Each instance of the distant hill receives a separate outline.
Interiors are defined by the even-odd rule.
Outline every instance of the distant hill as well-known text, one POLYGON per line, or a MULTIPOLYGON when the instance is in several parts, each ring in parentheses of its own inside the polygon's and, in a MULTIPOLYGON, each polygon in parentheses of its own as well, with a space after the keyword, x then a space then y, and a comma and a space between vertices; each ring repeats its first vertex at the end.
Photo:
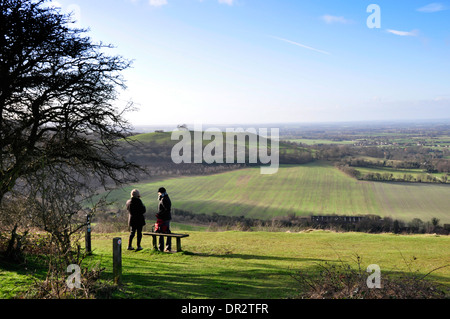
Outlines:
MULTIPOLYGON (((180 140, 171 140, 172 132, 154 132, 135 135, 129 139, 136 142, 134 146, 124 143, 120 152, 124 154, 130 160, 144 166, 148 165, 152 166, 156 163, 161 163, 170 164, 172 161, 171 155, 172 149, 180 140)), ((310 162, 314 160, 314 151, 308 148, 302 147, 297 144, 284 141, 279 141, 279 156, 280 164, 302 164, 310 162)), ((245 152, 246 164, 249 163, 248 158, 251 146, 259 147, 259 143, 255 146, 249 142, 249 136, 245 140, 245 152)), ((239 146, 242 146, 242 140, 238 140, 230 147, 234 147, 235 154, 234 158, 236 159, 239 146)), ((226 143, 225 133, 222 133, 223 139, 224 164, 225 162, 225 156, 226 148, 231 146, 226 143)), ((202 143, 204 147, 213 141, 203 139, 202 143)), ((190 131, 192 146, 194 142, 194 133, 190 131)), ((241 137, 244 133, 237 133, 241 137)), ((252 138, 257 138, 257 136, 252 136, 252 138)), ((253 135, 245 133, 248 136, 253 135)), ((268 142, 269 147, 270 149, 270 142, 268 142)))

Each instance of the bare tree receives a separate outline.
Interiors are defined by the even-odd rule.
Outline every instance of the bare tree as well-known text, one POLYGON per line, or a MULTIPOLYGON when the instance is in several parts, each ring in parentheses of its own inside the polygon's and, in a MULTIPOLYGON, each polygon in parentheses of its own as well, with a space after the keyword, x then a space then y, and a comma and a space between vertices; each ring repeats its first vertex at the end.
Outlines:
POLYGON ((138 167, 119 156, 115 150, 121 138, 127 140, 131 127, 123 116, 125 112, 132 109, 132 103, 128 103, 121 111, 114 104, 120 89, 126 88, 121 72, 130 67, 130 62, 119 56, 110 56, 105 53, 112 46, 93 42, 86 34, 87 30, 72 28, 70 16, 62 14, 57 8, 46 6, 47 0, 1 0, 0 5, 0 202, 8 192, 12 191, 20 179, 49 166, 62 172, 68 167, 78 175, 98 179, 104 186, 108 180, 120 183, 125 182, 138 167))

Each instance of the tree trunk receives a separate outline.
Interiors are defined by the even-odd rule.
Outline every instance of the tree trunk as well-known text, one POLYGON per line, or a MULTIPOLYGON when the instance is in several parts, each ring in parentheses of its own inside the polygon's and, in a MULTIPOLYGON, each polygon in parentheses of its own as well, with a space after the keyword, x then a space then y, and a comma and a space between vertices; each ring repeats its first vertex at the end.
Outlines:
POLYGON ((12 260, 16 260, 18 256, 17 251, 17 247, 15 244, 18 236, 16 231, 18 226, 16 223, 11 233, 11 238, 10 238, 6 252, 6 257, 12 260))

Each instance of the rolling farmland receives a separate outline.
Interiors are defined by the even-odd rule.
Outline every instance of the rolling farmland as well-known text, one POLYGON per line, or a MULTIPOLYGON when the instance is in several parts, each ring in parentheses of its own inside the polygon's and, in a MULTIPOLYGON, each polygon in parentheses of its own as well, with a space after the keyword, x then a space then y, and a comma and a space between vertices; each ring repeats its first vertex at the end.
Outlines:
POLYGON ((282 165, 276 175, 261 175, 259 168, 249 168, 207 176, 179 177, 147 183, 139 183, 111 193, 110 198, 115 199, 124 204, 132 188, 140 188, 144 201, 151 210, 156 197, 156 190, 163 185, 169 190, 173 203, 173 207, 198 213, 230 215, 264 219, 291 214, 301 215, 338 214, 344 215, 374 214, 386 217, 398 218, 407 221, 417 217, 425 221, 434 217, 439 218, 442 223, 450 223, 450 185, 410 183, 394 183, 358 181, 348 176, 325 162, 317 162, 304 165, 282 165))

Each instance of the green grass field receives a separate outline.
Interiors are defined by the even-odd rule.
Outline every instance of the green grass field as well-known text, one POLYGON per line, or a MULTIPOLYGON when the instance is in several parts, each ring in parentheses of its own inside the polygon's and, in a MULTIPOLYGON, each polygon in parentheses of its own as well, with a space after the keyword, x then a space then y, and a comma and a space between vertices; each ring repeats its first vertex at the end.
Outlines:
MULTIPOLYGON (((365 269, 370 264, 380 265, 382 277, 410 271, 424 275, 437 268, 450 264, 450 236, 418 235, 409 236, 388 234, 340 233, 321 231, 297 233, 265 232, 238 232, 234 231, 220 232, 189 231, 190 237, 183 239, 183 252, 171 254, 156 252, 151 249, 151 236, 144 236, 143 243, 144 250, 139 252, 122 250, 123 273, 123 288, 113 295, 117 298, 218 298, 241 299, 246 298, 276 299, 296 297, 298 285, 291 276, 299 270, 312 274, 317 273, 319 264, 326 262, 337 263, 341 260, 347 262, 353 267, 358 267, 354 259, 357 253, 362 259, 361 267, 365 269)), ((112 280, 112 238, 121 237, 126 243, 127 233, 101 234, 93 234, 92 245, 94 253, 84 261, 84 265, 99 265, 105 268, 102 279, 112 280)), ((33 280, 28 274, 34 274, 30 266, 28 271, 0 270, 0 298, 12 298, 16 292, 26 291, 33 280)), ((432 280, 446 285, 450 285, 450 266, 432 272, 430 276, 432 280)))
POLYGON ((143 201, 151 211, 156 207, 156 191, 161 186, 166 187, 172 199, 173 207, 198 213, 214 213, 252 218, 268 219, 276 216, 322 214, 339 214, 344 215, 373 214, 401 219, 407 221, 417 217, 427 222, 434 217, 439 218, 442 223, 450 223, 450 185, 405 183, 393 183, 358 181, 346 175, 329 164, 316 162, 304 165, 282 165, 276 175, 260 175, 260 168, 249 168, 208 176, 180 177, 128 186, 111 193, 109 198, 125 204, 131 190, 136 187, 141 191, 143 201))
MULTIPOLYGON (((298 285, 291 276, 299 270, 311 274, 317 274, 320 265, 325 262, 336 263, 343 261, 356 268, 355 256, 359 255, 362 259, 361 267, 365 269, 370 264, 380 265, 382 275, 393 275, 405 272, 412 272, 419 275, 425 275, 432 270, 450 264, 450 236, 414 235, 410 236, 387 234, 343 233, 320 231, 296 233, 268 232, 239 232, 235 231, 219 232, 195 231, 189 230, 190 237, 182 239, 183 252, 170 254, 152 251, 150 236, 144 236, 142 244, 144 248, 141 252, 122 250, 123 274, 123 288, 113 294, 115 298, 174 298, 185 299, 204 298, 247 299, 251 298, 276 299, 296 297, 298 285)), ((10 267, 0 266, 0 298, 13 298, 16 294, 28 291, 35 278, 45 279, 45 269, 35 271, 30 263, 25 269, 19 266, 10 267)), ((121 237, 125 245, 129 233, 93 234, 92 238, 93 255, 84 260, 83 265, 92 267, 98 265, 105 268, 102 279, 112 281, 112 238, 121 237)), ((450 266, 432 272, 429 279, 448 286, 450 282, 450 266)))

